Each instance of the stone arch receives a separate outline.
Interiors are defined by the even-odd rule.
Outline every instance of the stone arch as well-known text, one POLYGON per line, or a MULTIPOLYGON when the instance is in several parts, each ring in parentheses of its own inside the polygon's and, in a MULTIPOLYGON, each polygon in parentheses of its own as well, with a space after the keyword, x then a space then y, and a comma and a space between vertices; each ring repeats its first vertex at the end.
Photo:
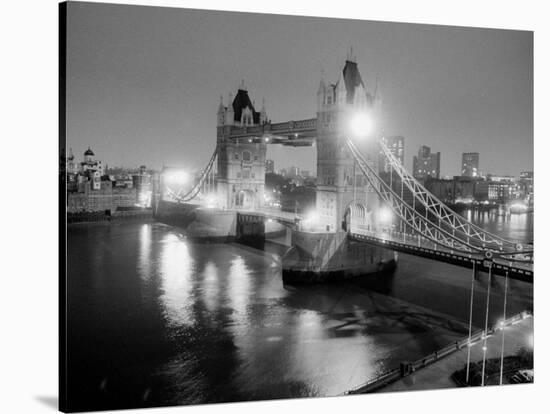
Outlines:
POLYGON ((349 232, 350 231, 370 231, 372 226, 371 211, 366 204, 357 202, 351 202, 347 207, 344 214, 344 230, 349 232))
POLYGON ((234 206, 239 209, 243 209, 247 210, 255 208, 255 202, 254 192, 250 190, 246 189, 242 189, 234 192, 234 206))

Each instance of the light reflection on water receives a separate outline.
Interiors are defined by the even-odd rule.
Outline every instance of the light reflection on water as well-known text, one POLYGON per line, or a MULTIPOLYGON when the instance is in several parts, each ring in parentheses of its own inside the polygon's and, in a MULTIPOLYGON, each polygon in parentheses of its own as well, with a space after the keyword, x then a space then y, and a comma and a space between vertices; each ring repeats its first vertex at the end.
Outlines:
POLYGON ((186 241, 181 239, 177 235, 169 233, 161 240, 162 248, 160 262, 161 288, 163 293, 161 294, 160 299, 163 305, 164 313, 170 325, 191 325, 194 321, 194 317, 191 311, 192 277, 194 269, 194 259, 190 255, 188 246, 186 241))
MULTIPOLYGON (((114 397, 123 406, 143 406, 339 394, 364 382, 383 370, 396 367, 401 361, 416 359, 466 335, 470 272, 465 269, 402 255, 395 275, 358 284, 295 287, 282 285, 280 261, 277 257, 237 245, 192 243, 172 227, 152 223, 83 228, 69 233, 68 254, 69 276, 78 277, 78 283, 69 283, 69 292, 73 312, 69 322, 70 352, 86 363, 86 369, 79 365, 70 368, 81 409, 112 407, 114 397), (95 390, 105 376, 109 378, 112 398, 95 390), (149 387, 147 402, 141 398, 149 387), (113 370, 111 361, 120 361, 113 370)), ((497 231, 504 229, 506 237, 532 238, 532 219, 526 215, 492 219, 471 212, 471 218, 497 231)), ((509 300, 510 314, 532 305, 532 286, 513 282, 509 300)), ((482 276, 476 282, 474 324, 481 324, 487 282, 482 276)), ((502 283, 498 279, 492 292, 492 318, 498 318, 501 311, 502 283)))

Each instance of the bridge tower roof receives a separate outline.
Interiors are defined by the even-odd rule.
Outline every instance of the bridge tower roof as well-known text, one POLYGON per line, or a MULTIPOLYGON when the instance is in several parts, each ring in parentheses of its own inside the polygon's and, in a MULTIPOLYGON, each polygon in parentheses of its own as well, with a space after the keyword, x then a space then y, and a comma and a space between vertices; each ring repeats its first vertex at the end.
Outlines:
POLYGON ((354 98, 357 87, 362 86, 365 90, 365 86, 364 84, 356 62, 348 59, 345 64, 343 71, 343 79, 346 91, 346 102, 351 104, 354 100, 354 98))
POLYGON ((243 89, 239 89, 233 101, 232 105, 234 113, 234 121, 240 121, 243 110, 248 107, 252 112, 253 114, 253 120, 255 124, 259 123, 260 113, 256 111, 247 91, 243 89))

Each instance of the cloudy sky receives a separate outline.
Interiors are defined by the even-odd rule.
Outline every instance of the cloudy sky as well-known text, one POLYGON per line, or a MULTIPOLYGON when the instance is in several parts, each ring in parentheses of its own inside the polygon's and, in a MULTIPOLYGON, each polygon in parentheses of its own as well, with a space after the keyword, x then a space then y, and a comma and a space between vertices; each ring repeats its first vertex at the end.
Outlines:
MULTIPOLYGON (((422 144, 441 152, 441 171, 443 175, 459 175, 462 152, 480 152, 480 167, 483 172, 517 175, 521 170, 533 170, 533 37, 531 32, 302 17, 150 7, 80 3, 68 3, 67 123, 68 143, 78 159, 90 145, 98 157, 110 166, 135 166, 143 164, 156 169, 164 165, 177 165, 195 169, 206 163, 215 145, 216 113, 220 95, 234 94, 242 78, 258 108, 265 97, 268 116, 275 122, 315 117, 316 93, 322 70, 327 81, 335 82, 343 66, 351 45, 367 88, 373 88, 377 77, 382 97, 382 118, 376 121, 385 134, 405 136, 405 164, 410 170, 413 156, 422 144)), ((269 148, 268 153, 278 168, 294 165, 315 171, 315 149, 269 148)))

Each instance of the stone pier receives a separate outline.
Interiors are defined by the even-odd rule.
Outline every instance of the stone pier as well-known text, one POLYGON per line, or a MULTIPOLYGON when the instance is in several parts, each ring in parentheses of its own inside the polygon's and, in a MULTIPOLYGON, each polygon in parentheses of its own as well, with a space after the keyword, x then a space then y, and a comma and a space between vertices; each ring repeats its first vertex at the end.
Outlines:
POLYGON ((397 254, 393 251, 348 240, 347 233, 343 231, 326 233, 292 230, 292 247, 282 259, 283 282, 291 284, 296 283, 319 283, 339 281, 355 277, 384 272, 390 272, 395 269, 397 262, 397 254))

